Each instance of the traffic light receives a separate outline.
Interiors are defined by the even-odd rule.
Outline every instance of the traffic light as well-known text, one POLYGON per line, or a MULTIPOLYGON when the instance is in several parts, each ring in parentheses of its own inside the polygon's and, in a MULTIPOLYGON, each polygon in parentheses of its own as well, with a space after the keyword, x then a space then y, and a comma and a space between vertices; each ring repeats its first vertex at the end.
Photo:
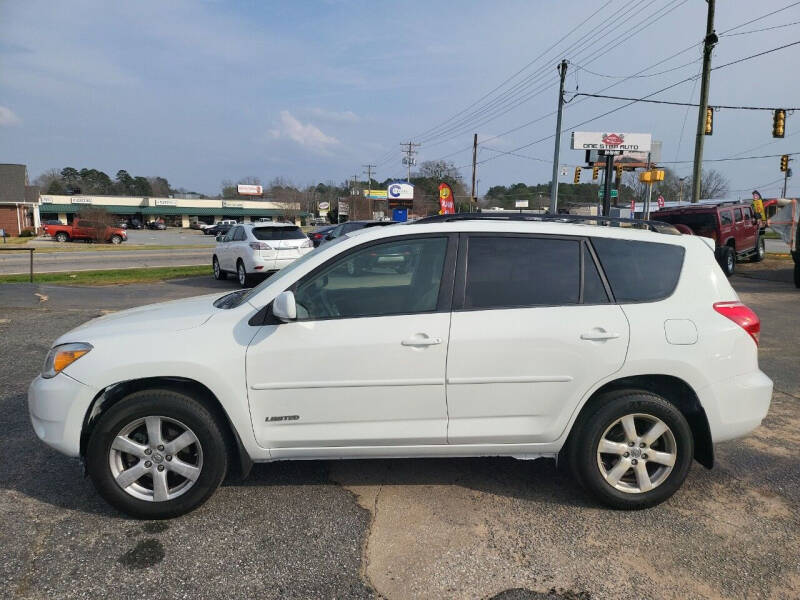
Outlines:
POLYGON ((599 177, 599 167, 596 165, 595 165, 592 170, 592 180, 597 180, 599 177))
POLYGON ((786 154, 781 156, 780 163, 780 168, 781 172, 785 172, 788 171, 789 155, 786 155, 786 154))
POLYGON ((581 167, 576 167, 575 170, 574 179, 574 183, 576 184, 580 183, 581 167))
POLYGON ((621 181, 623 170, 623 166, 621 165, 617 165, 616 168, 616 177, 617 181, 621 181))
POLYGON ((785 130, 785 125, 786 111, 783 109, 775 109, 773 117, 773 127, 772 136, 775 138, 784 138, 785 130))
POLYGON ((705 123, 704 134, 709 136, 713 134, 713 108, 709 106, 706 110, 706 116, 705 123))

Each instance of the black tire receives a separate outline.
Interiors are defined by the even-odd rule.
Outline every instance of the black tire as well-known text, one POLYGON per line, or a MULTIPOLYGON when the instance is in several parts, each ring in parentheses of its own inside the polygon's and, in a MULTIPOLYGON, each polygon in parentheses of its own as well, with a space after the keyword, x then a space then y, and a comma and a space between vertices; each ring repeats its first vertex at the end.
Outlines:
MULTIPOLYGON (((568 460, 574 476, 596 499, 615 509, 632 510, 648 508, 667 500, 680 488, 690 469, 694 450, 694 442, 691 429, 682 413, 672 404, 658 395, 646 391, 633 389, 612 392, 603 396, 580 416, 573 429, 568 447, 568 460), (645 460, 650 447, 639 448, 637 443, 631 450, 638 458, 626 457, 631 463, 642 462, 639 466, 648 470, 656 483, 650 491, 622 490, 609 483, 602 471, 598 447, 605 434, 610 436, 616 431, 611 427, 625 415, 641 415, 636 417, 638 434, 643 436, 648 429, 647 420, 654 419, 668 425, 674 457, 674 463, 670 470, 652 461, 645 460)), ((639 485, 632 466, 623 477, 634 480, 632 484, 620 479, 620 486, 639 485)), ((652 445, 657 450, 666 443, 666 433, 652 445)), ((615 456, 603 454, 603 460, 609 460, 609 469, 614 465, 615 456)))
POLYGON ((796 288, 800 288, 800 263, 795 263, 794 268, 793 274, 794 276, 794 283, 796 288))
POLYGON ((731 277, 735 273, 736 256, 734 249, 729 246, 724 246, 719 249, 719 263, 723 271, 727 277, 731 277))
POLYGON ((242 288, 246 288, 251 287, 252 278, 246 271, 243 261, 239 259, 236 266, 236 277, 239 284, 242 288))
MULTIPOLYGON (((148 519, 163 519, 177 517, 199 507, 212 495, 225 477, 228 460, 225 439, 215 419, 202 404, 188 396, 171 390, 155 389, 136 392, 115 404, 101 416, 93 430, 86 449, 86 460, 87 470, 98 493, 113 507, 135 518, 148 519), (154 416, 175 420, 189 427, 195 435, 202 449, 202 461, 199 475, 192 485, 178 496, 168 500, 158 502, 135 497, 117 484, 110 465, 111 446, 117 436, 125 427, 139 419, 154 416)), ((157 456, 154 448, 151 456, 157 456)))
POLYGON ((763 236, 759 235, 757 241, 754 253, 750 258, 750 262, 756 263, 764 260, 766 252, 765 247, 765 241, 763 236))
POLYGON ((61 243, 69 241, 69 236, 64 232, 58 232, 55 237, 56 241, 61 243))
POLYGON ((215 255, 212 260, 212 266, 214 279, 219 280, 223 280, 227 279, 227 273, 221 269, 218 259, 215 255))
POLYGON ((116 235, 116 234, 111 236, 110 241, 112 244, 117 245, 123 242, 121 235, 116 235))

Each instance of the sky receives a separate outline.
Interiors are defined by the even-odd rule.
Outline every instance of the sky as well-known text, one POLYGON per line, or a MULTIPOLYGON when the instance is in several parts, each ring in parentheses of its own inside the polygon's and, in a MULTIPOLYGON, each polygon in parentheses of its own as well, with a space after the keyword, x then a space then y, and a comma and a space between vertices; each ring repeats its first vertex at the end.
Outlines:
MULTIPOLYGON (((469 181, 473 132, 479 134, 479 194, 493 185, 548 183, 551 176, 558 82, 557 63, 568 59, 567 99, 576 92, 642 97, 689 78, 651 98, 682 102, 698 102, 701 41, 705 34, 706 2, 702 0, 606 0, 384 1, 354 0, 258 1, 142 0, 137 2, 0 0, 0 162, 27 163, 31 179, 46 169, 68 166, 167 178, 173 186, 216 195, 223 180, 255 176, 265 183, 279 176, 298 185, 344 180, 362 172, 366 164, 377 165, 376 179, 405 178, 400 142, 419 141, 417 160, 451 160, 469 181)), ((662 161, 692 160, 698 109, 638 103, 596 119, 625 102, 576 96, 565 108, 560 164, 580 165, 583 153, 569 149, 570 131, 586 131, 648 132, 663 143, 662 161)), ((800 3, 787 0, 718 0, 715 30, 722 35, 711 60, 714 67, 800 39, 800 3), (796 4, 750 24, 746 22, 796 4)), ((785 107, 800 105, 800 78, 796 77, 800 45, 712 71, 709 104, 785 107)), ((800 151, 800 113, 788 116, 785 140, 771 138, 771 112, 722 110, 715 112, 714 134, 705 138, 705 159, 768 155, 800 151)), ((731 197, 748 196, 752 188, 774 197, 782 183, 778 157, 707 163, 730 179, 731 197)), ((681 176, 691 172, 691 162, 670 164, 681 176)), ((789 192, 800 193, 800 166, 790 186, 789 192)))

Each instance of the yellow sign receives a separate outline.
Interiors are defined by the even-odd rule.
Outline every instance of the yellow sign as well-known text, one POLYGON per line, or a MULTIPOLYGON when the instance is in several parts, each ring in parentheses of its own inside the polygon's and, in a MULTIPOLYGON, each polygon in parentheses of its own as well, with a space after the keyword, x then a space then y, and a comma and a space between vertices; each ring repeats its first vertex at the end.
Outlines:
POLYGON ((388 194, 387 190, 375 190, 371 189, 369 190, 364 190, 364 194, 367 198, 376 199, 388 199, 388 194))

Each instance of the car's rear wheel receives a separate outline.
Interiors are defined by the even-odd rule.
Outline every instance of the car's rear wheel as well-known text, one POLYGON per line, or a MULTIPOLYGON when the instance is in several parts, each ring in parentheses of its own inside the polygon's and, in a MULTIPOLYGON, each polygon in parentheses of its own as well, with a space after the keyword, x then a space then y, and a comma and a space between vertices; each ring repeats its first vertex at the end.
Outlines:
POLYGON ((57 242, 61 242, 61 243, 65 242, 69 240, 69 236, 65 233, 64 232, 60 232, 56 234, 55 239, 57 242))
POLYGON ((800 288, 800 263, 795 263, 794 268, 794 283, 796 288, 800 288))
POLYGON ((189 512, 207 500, 220 484, 226 473, 227 459, 225 440, 214 417, 200 403, 188 396, 169 390, 146 390, 136 392, 114 405, 102 415, 93 430, 86 451, 86 461, 89 474, 100 495, 118 510, 138 518, 154 519, 171 518, 189 512))
POLYGON ((246 288, 250 286, 251 278, 247 273, 243 262, 240 258, 237 262, 237 279, 239 284, 242 288, 246 288))
POLYGON ((110 239, 110 242, 115 245, 122 243, 122 237, 118 235, 112 235, 110 239))
POLYGON ((601 502, 617 509, 641 509, 656 505, 671 497, 683 483, 689 471, 693 455, 693 439, 691 430, 684 416, 675 406, 660 396, 645 391, 628 390, 609 394, 596 403, 594 409, 580 419, 571 438, 569 450, 570 464, 577 478, 601 502))
POLYGON ((756 246, 755 251, 751 257, 751 262, 760 262, 764 260, 766 252, 765 247, 765 241, 763 236, 759 236, 757 242, 756 246))
POLYGON ((727 277, 731 277, 735 273, 736 257, 734 249, 729 246, 724 246, 719 249, 719 262, 723 271, 727 277))
POLYGON ((221 269, 218 259, 215 255, 212 260, 213 275, 216 280, 225 280, 227 277, 227 273, 221 269))

